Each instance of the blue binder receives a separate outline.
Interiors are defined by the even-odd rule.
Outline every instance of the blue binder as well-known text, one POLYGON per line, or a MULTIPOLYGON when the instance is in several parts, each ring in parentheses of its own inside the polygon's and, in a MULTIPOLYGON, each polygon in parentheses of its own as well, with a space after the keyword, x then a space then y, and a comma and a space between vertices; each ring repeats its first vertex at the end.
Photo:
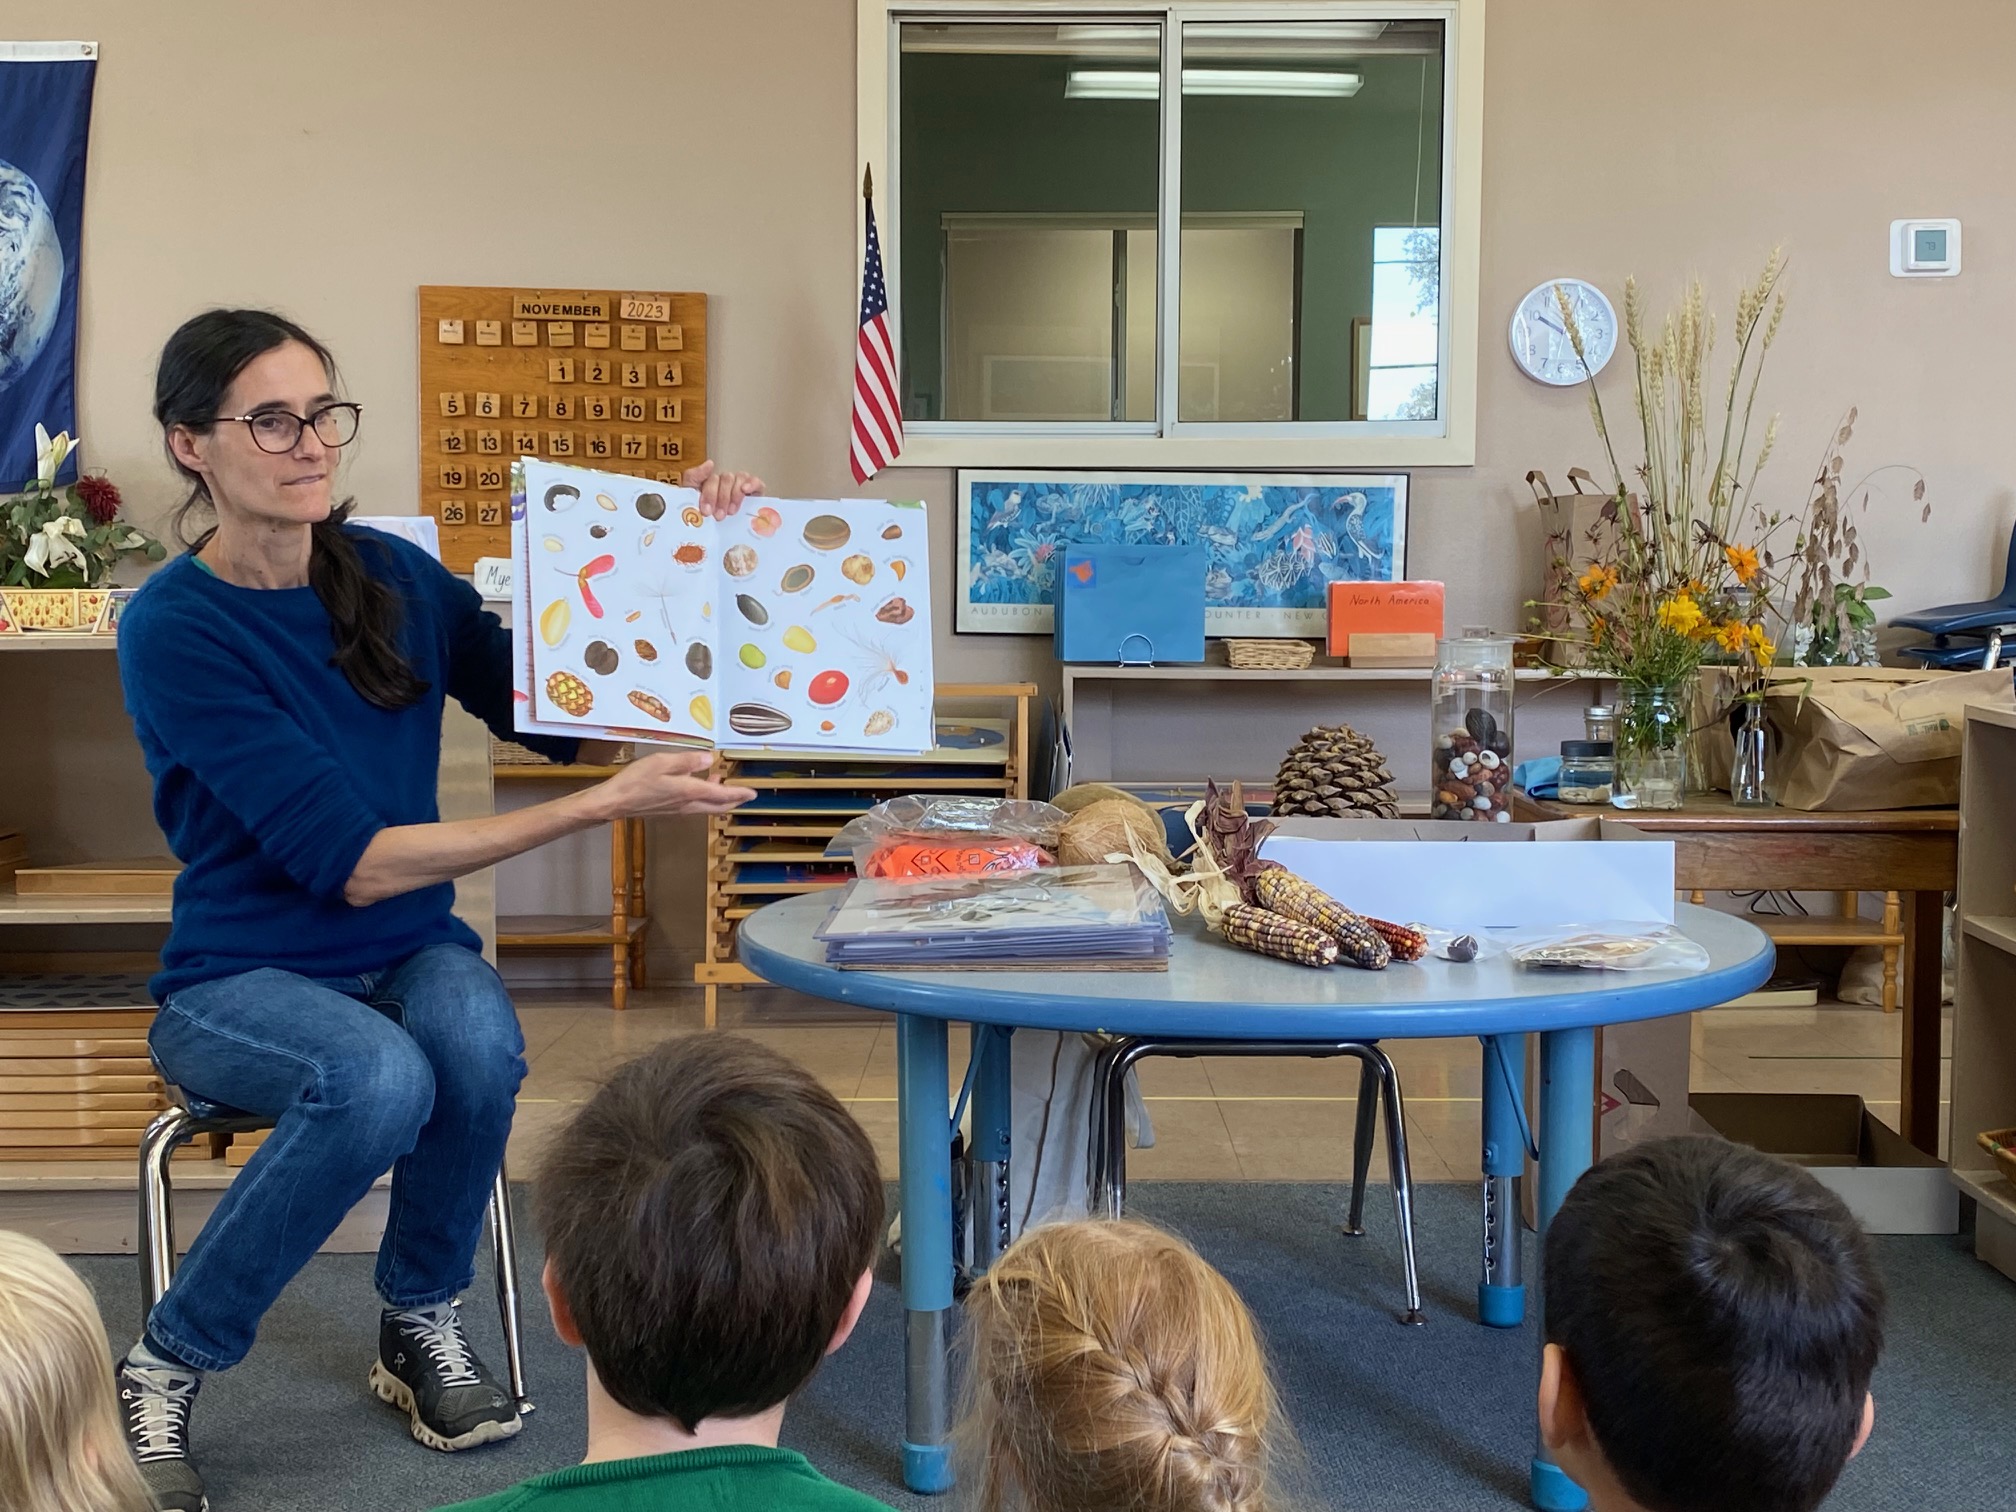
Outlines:
POLYGON ((1205 580, 1208 562, 1204 546, 1101 545, 1066 546, 1059 564, 1055 602, 1055 648, 1061 662, 1199 664, 1205 659, 1205 580))

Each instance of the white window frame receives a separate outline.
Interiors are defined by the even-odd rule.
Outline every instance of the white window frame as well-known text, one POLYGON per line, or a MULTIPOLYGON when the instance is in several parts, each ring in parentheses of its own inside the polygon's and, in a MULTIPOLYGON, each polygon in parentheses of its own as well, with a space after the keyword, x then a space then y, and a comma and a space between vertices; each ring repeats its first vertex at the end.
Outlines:
MULTIPOLYGON (((895 92, 900 73, 900 26, 907 21, 1033 20, 1052 15, 1162 20, 1172 37, 1164 49, 1158 213, 1159 422, 1060 425, 950 421, 908 422, 900 466, 1267 467, 1271 468, 1469 466, 1476 461, 1485 0, 1091 0, 1087 3, 1041 0, 857 0, 857 154, 873 171, 897 352, 901 346, 900 162, 896 150, 895 92), (1180 320, 1176 284, 1181 239, 1173 234, 1181 172, 1181 49, 1176 24, 1252 20, 1258 15, 1298 20, 1440 20, 1445 26, 1441 193, 1441 260, 1438 418, 1433 421, 1283 422, 1275 426, 1177 421, 1177 364, 1162 354, 1177 352, 1180 320)), ((864 237, 857 222, 853 276, 858 285, 864 237)))

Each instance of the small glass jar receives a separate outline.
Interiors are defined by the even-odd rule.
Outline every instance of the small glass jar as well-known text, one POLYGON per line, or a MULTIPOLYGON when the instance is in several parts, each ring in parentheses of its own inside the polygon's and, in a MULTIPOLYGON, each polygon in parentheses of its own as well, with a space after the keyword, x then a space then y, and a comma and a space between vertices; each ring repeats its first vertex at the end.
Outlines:
POLYGON ((1562 741, 1557 796, 1561 803, 1600 805, 1609 804, 1613 792, 1614 746, 1610 741, 1562 741))
POLYGON ((1615 742, 1615 712, 1612 706, 1605 704, 1598 704, 1585 707, 1585 740, 1589 742, 1615 742))
POLYGON ((1435 818, 1464 821, 1509 822, 1513 740, 1514 638, 1485 633, 1438 641, 1431 704, 1431 812, 1435 818))

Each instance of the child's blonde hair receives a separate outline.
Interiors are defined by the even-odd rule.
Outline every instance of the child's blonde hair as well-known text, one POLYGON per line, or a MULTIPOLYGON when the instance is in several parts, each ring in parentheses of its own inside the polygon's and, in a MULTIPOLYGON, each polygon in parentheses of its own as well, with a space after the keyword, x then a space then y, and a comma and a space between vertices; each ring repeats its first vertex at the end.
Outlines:
POLYGON ((47 1246, 22 1234, 0 1229, 0 1506, 11 1512, 143 1512, 152 1506, 129 1452, 118 1414, 110 1345, 96 1304, 82 1280, 47 1246))
POLYGON ((960 1436, 980 1512, 1072 1512, 1085 1508, 1126 1508, 1136 1512, 1269 1512, 1270 1469, 1285 1431, 1255 1325, 1234 1288, 1182 1240, 1145 1223, 1092 1221, 1056 1224, 1029 1232, 1007 1250, 967 1298, 968 1403, 960 1436))

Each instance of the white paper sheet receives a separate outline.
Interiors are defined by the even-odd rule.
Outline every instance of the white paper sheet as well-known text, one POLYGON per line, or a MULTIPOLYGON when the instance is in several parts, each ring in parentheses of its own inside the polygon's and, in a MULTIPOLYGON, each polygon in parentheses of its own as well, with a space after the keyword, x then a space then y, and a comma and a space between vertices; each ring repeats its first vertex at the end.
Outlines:
POLYGON ((527 460, 512 505, 513 553, 517 573, 514 642, 519 730, 648 741, 681 746, 920 753, 933 746, 929 556, 922 505, 869 500, 815 501, 751 498, 727 521, 702 517, 697 493, 638 478, 527 460))

